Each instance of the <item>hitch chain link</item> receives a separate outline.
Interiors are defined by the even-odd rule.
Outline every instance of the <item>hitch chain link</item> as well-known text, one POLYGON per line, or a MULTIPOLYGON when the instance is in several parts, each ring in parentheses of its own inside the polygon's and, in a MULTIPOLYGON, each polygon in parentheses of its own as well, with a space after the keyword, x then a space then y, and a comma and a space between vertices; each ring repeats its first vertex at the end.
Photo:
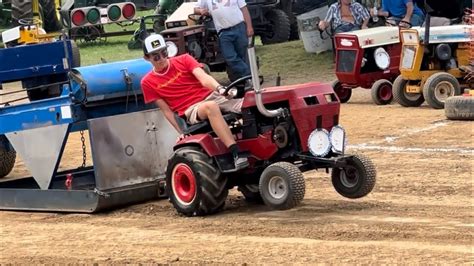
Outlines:
POLYGON ((82 149, 83 160, 81 168, 85 168, 86 166, 86 158, 87 160, 86 148, 84 135, 84 131, 82 129, 80 132, 81 137, 82 149))

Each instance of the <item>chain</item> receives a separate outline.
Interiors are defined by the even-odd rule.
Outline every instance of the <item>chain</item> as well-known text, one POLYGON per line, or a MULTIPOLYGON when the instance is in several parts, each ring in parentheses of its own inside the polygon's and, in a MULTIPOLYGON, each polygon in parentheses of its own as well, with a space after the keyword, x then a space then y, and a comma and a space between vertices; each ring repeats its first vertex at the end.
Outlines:
POLYGON ((80 132, 81 138, 83 157, 83 159, 82 166, 80 167, 85 168, 86 166, 86 158, 87 160, 86 148, 84 135, 84 131, 82 129, 80 132))

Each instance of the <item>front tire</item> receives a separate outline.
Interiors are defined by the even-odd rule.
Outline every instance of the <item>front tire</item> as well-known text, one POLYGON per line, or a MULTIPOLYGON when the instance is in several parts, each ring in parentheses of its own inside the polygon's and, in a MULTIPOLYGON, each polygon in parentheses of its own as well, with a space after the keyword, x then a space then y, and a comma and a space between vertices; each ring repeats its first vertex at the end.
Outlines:
POLYGON ((408 84, 408 80, 403 79, 403 78, 400 74, 395 80, 392 87, 393 96, 396 102, 405 107, 417 107, 421 105, 424 101, 424 99, 423 94, 419 93, 407 93, 406 91, 406 87, 408 84))
POLYGON ((0 135, 0 178, 2 178, 6 176, 10 173, 14 166, 16 158, 16 152, 11 146, 8 140, 5 136, 6 135, 0 135))
POLYGON ((284 42, 288 41, 290 36, 290 21, 287 14, 283 10, 279 9, 270 9, 265 15, 266 19, 270 22, 272 28, 271 32, 265 33, 261 35, 261 40, 263 44, 272 44, 284 42))
POLYGON ((376 178, 376 171, 372 161, 368 157, 361 155, 355 155, 352 157, 347 159, 347 165, 342 168, 333 168, 331 175, 333 186, 338 193, 344 197, 354 199, 363 197, 370 193, 375 186, 376 178))
POLYGON ((423 88, 423 95, 426 101, 432 108, 437 109, 443 109, 446 101, 449 97, 461 94, 461 88, 458 80, 452 75, 448 73, 440 72, 441 73, 436 73, 430 76, 426 81, 423 88))
POLYGON ((352 93, 352 89, 347 88, 343 87, 340 81, 338 80, 336 80, 332 82, 331 85, 334 91, 338 97, 340 101, 340 103, 344 103, 348 102, 351 97, 352 93))
POLYGON ((303 200, 305 193, 305 181, 302 172, 293 164, 286 162, 277 162, 267 167, 263 172, 260 178, 259 185, 260 194, 265 204, 273 209, 282 210, 289 209, 295 207, 303 200))
POLYGON ((393 99, 392 87, 392 83, 389 81, 385 79, 380 79, 382 80, 378 80, 372 85, 371 90, 371 94, 373 102, 378 105, 386 105, 391 103, 393 99))
POLYGON ((228 194, 227 183, 226 177, 222 175, 210 157, 198 148, 192 147, 186 147, 176 150, 168 163, 166 178, 166 185, 168 194, 173 205, 178 212, 187 216, 203 216, 219 212, 223 207, 228 194))

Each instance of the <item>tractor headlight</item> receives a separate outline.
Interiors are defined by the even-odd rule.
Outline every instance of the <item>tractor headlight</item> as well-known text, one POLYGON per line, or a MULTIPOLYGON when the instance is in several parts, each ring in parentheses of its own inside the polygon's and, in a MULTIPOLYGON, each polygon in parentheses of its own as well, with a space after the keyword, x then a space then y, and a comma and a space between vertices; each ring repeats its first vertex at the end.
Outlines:
POLYGON ((388 53, 384 49, 380 47, 381 48, 377 48, 374 52, 374 56, 376 64, 380 69, 384 70, 388 68, 390 64, 390 57, 388 53))
POLYGON ((328 131, 324 129, 315 129, 310 135, 308 139, 308 147, 311 154, 315 156, 322 157, 326 156, 329 152, 331 148, 328 131))
POLYGON ((332 146, 332 151, 336 153, 343 153, 345 149, 347 142, 345 131, 341 126, 338 125, 333 127, 329 135, 330 142, 332 146))
POLYGON ((416 47, 414 46, 408 46, 404 45, 402 49, 402 56, 400 64, 400 68, 403 69, 410 69, 414 66, 413 65, 415 59, 416 51, 416 47))

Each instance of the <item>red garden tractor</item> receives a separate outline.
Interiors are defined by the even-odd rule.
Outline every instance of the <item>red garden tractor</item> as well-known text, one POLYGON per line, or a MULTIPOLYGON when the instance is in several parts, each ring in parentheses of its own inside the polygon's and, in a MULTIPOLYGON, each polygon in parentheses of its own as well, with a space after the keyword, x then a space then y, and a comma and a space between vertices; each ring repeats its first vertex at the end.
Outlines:
POLYGON ((248 157, 250 166, 235 172, 233 160, 227 149, 212 131, 209 122, 205 121, 191 126, 183 124, 184 138, 175 145, 173 154, 168 163, 166 177, 166 186, 170 200, 178 212, 187 216, 198 216, 212 214, 222 210, 230 188, 237 186, 247 200, 251 201, 260 200, 272 209, 289 209, 299 204, 305 195, 305 183, 303 172, 316 169, 331 169, 332 184, 337 192, 345 197, 354 199, 363 197, 372 191, 376 180, 376 170, 370 159, 362 155, 353 155, 345 154, 346 134, 339 122, 340 103, 333 90, 329 85, 316 82, 297 85, 261 89, 258 74, 254 47, 252 42, 248 50, 252 74, 235 81, 227 87, 228 91, 243 80, 252 79, 253 89, 245 92, 241 114, 227 113, 224 117, 235 137, 240 150, 248 157))
POLYGON ((392 89, 392 83, 399 74, 399 65, 401 50, 401 45, 399 37, 399 27, 383 26, 351 32, 336 34, 334 39, 336 50, 336 75, 338 80, 334 81, 332 85, 334 90, 342 103, 348 102, 352 94, 352 89, 359 87, 371 90, 372 100, 378 105, 383 105, 388 104, 393 100, 392 89))

